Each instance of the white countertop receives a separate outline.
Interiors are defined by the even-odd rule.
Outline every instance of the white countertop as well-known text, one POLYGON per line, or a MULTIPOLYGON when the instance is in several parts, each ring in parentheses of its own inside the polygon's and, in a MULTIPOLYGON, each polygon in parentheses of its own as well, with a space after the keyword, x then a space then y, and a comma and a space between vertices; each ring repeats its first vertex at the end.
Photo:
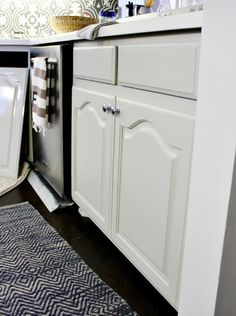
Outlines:
MULTIPOLYGON (((192 12, 177 14, 166 16, 161 17, 154 13, 132 17, 124 19, 118 20, 116 24, 107 26, 101 27, 98 34, 98 38, 105 37, 117 36, 133 34, 137 34, 155 32, 178 30, 183 30, 201 28, 202 26, 202 11, 195 11, 197 12, 192 12)), ((77 31, 74 32, 62 33, 46 38, 42 38, 29 40, 19 39, 6 39, 0 40, 0 46, 31 46, 35 45, 56 43, 70 41, 75 41, 80 40, 77 35, 77 31)))

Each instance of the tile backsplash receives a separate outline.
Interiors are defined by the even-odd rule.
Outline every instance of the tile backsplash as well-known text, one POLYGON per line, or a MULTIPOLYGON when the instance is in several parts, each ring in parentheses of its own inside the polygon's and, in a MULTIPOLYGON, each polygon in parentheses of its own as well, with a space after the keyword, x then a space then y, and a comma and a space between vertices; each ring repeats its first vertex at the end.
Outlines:
POLYGON ((116 9, 118 5, 118 0, 45 0, 0 0, 0 39, 19 38, 23 38, 27 39, 31 38, 46 37, 55 33, 50 27, 49 17, 53 15, 80 15, 82 14, 88 16, 97 17, 101 9, 108 8, 116 9))

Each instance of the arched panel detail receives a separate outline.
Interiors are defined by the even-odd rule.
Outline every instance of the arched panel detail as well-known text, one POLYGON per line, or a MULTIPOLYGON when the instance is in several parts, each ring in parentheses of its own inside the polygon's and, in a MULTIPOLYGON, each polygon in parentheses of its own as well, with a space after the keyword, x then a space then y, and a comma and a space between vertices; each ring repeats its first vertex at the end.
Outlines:
POLYGON ((123 126, 121 136, 119 175, 119 190, 118 230, 121 235, 130 242, 146 259, 161 272, 164 273, 165 269, 165 254, 168 247, 168 239, 166 235, 168 230, 168 223, 172 205, 171 202, 175 193, 174 187, 176 171, 176 161, 178 158, 179 151, 168 144, 159 132, 149 123, 145 121, 140 121, 127 128, 123 126), (140 235, 140 227, 143 226, 143 231, 140 235), (129 225, 133 218, 133 226, 129 225), (153 249, 158 249, 158 251, 153 251, 153 249))
POLYGON ((96 108, 94 108, 90 102, 84 102, 83 105, 84 105, 83 107, 81 106, 77 111, 77 120, 81 120, 80 124, 87 125, 89 129, 94 127, 98 124, 99 128, 103 128, 105 125, 105 121, 99 114, 96 108), (86 120, 86 123, 82 121, 86 120))
POLYGON ((92 102, 86 101, 84 102, 83 102, 81 106, 78 108, 82 110, 83 109, 92 102))

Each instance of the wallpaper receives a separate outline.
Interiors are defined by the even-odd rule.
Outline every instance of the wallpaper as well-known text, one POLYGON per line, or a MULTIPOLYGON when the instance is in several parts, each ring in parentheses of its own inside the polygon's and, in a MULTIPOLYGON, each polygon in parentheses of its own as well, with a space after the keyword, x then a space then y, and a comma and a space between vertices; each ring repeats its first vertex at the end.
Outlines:
POLYGON ((53 15, 81 15, 81 14, 94 17, 98 17, 99 11, 104 8, 110 8, 115 9, 118 5, 118 0, 0 0, 0 38, 31 38, 46 37, 55 33, 50 27, 49 17, 53 15))

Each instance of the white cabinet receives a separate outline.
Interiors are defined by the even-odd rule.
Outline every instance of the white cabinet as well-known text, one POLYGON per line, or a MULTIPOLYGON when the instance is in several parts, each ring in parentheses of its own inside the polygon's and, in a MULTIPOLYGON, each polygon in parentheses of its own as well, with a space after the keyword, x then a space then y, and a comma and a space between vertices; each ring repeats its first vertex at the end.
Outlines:
MULTIPOLYGON (((72 154, 72 195, 74 200, 81 208, 103 231, 156 288, 174 307, 178 308, 178 282, 181 269, 182 250, 188 193, 194 126, 194 115, 195 101, 190 99, 167 95, 154 92, 137 89, 136 84, 132 84, 124 72, 130 66, 124 67, 122 54, 126 50, 125 45, 131 45, 133 40, 127 41, 117 40, 109 42, 109 46, 117 46, 118 85, 97 82, 86 80, 79 70, 74 75, 73 99, 72 154)), ((180 48, 187 47, 187 55, 191 56, 194 63, 191 69, 192 78, 196 77, 197 53, 196 55, 197 43, 193 45, 184 45, 180 48)), ((96 41, 85 45, 78 43, 76 49, 82 45, 83 53, 91 46, 96 53, 96 41)), ((194 99, 196 88, 196 79, 187 95, 194 99)), ((153 47, 145 42, 144 54, 148 51, 145 47, 153 47)), ((132 69, 139 66, 132 64, 132 69)), ((135 43, 134 55, 137 47, 135 43)), ((148 75, 147 71, 141 74, 148 75)), ((103 41, 106 48, 107 43, 103 41)))
POLYGON ((105 231, 109 231, 109 226, 111 199, 111 181, 113 141, 112 137, 114 126, 114 121, 110 119, 102 109, 103 104, 108 104, 113 107, 115 101, 115 97, 73 87, 73 114, 72 127, 73 135, 72 142, 73 146, 72 153, 72 197, 85 212, 105 231))
POLYGON ((171 112, 158 107, 149 106, 148 102, 140 103, 118 98, 117 103, 122 114, 116 117, 116 126, 113 201, 113 212, 112 216, 113 224, 112 237, 115 242, 138 268, 159 290, 171 303, 175 305, 178 279, 187 196, 194 122, 192 118, 176 112, 171 112))

